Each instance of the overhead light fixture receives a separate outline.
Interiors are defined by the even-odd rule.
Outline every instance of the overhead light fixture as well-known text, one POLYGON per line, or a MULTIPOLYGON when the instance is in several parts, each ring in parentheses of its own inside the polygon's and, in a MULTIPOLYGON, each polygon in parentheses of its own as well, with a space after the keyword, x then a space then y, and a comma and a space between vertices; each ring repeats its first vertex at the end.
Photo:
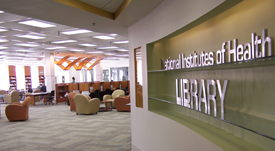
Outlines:
POLYGON ((89 52, 85 52, 88 53, 105 53, 102 51, 87 51, 89 52))
POLYGON ((19 49, 21 50, 16 50, 14 51, 23 52, 36 52, 33 50, 29 50, 19 49))
POLYGON ((98 46, 94 44, 83 43, 85 44, 80 44, 78 45, 89 47, 98 46))
POLYGON ((115 49, 119 47, 114 46, 109 46, 107 47, 99 47, 96 49, 115 49))
POLYGON ((46 37, 39 36, 33 35, 16 35, 14 36, 23 38, 36 39, 45 39, 46 37))
POLYGON ((115 41, 111 43, 120 44, 129 43, 129 41, 127 40, 123 40, 125 41, 115 41))
POLYGON ((93 38, 95 38, 105 40, 116 39, 114 37, 102 35, 98 35, 100 36, 93 36, 93 38))
POLYGON ((109 56, 114 55, 115 55, 115 53, 103 53, 106 55, 111 55, 109 56))
POLYGON ((84 51, 86 50, 78 49, 70 49, 70 51, 74 51, 81 52, 79 51, 84 51))
POLYGON ((115 56, 125 57, 129 56, 129 54, 118 54, 115 56))
POLYGON ((92 32, 92 31, 84 29, 76 29, 78 30, 74 30, 61 32, 63 34, 69 35, 80 34, 92 32))
POLYGON ((0 42, 8 42, 8 40, 6 39, 0 39, 0 42))
POLYGON ((53 43, 58 44, 65 43, 78 42, 75 40, 63 40, 59 41, 54 41, 50 43, 53 43))
POLYGON ((57 46, 56 47, 52 47, 44 48, 50 50, 61 49, 66 48, 68 47, 57 46))
POLYGON ((0 32, 9 31, 6 29, 0 28, 0 32))
POLYGON ((117 51, 120 51, 125 52, 130 50, 124 49, 117 49, 117 51))
POLYGON ((113 36, 117 36, 119 34, 112 33, 109 35, 113 36))
POLYGON ((0 46, 0 50, 4 49, 8 49, 8 47, 0 46))
POLYGON ((24 43, 19 43, 14 45, 22 46, 31 47, 35 47, 40 46, 38 44, 34 44, 24 43))
POLYGON ((52 24, 39 21, 33 20, 26 20, 28 21, 24 21, 18 22, 18 23, 31 26, 43 28, 55 27, 57 25, 52 24))
POLYGON ((0 10, 0 13, 4 13, 5 12, 0 10))

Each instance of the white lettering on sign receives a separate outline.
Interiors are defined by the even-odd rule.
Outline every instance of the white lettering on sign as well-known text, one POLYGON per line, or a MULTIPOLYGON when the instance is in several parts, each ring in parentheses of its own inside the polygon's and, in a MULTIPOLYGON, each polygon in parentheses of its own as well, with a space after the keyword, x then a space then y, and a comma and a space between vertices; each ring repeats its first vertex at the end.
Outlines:
POLYGON ((251 34, 251 43, 239 44, 238 45, 237 39, 232 40, 234 41, 223 42, 221 50, 217 50, 216 53, 212 52, 206 52, 202 51, 199 55, 195 50, 191 55, 185 57, 185 54, 180 54, 178 58, 179 59, 171 59, 170 56, 167 60, 163 59, 164 61, 164 69, 167 70, 172 70, 177 69, 188 68, 208 66, 216 64, 223 64, 227 62, 231 62, 251 60, 252 59, 263 58, 267 56, 272 56, 273 50, 272 51, 273 45, 272 41, 273 42, 271 38, 267 36, 267 30, 263 28, 262 32, 262 36, 258 36, 254 33, 251 34), (227 59, 226 57, 226 53, 228 57, 227 59))
POLYGON ((221 117, 223 120, 224 116, 224 100, 226 92, 228 81, 229 80, 224 80, 222 88, 220 80, 207 80, 201 79, 199 83, 199 85, 196 79, 189 79, 191 80, 185 79, 176 79, 176 92, 177 104, 183 106, 193 109, 194 109, 194 103, 195 105, 195 110, 202 111, 202 106, 204 106, 204 110, 206 114, 211 114, 211 102, 212 100, 214 114, 213 116, 217 117, 217 102, 216 98, 217 94, 217 88, 218 90, 221 103, 221 110, 220 108, 221 113, 221 117))

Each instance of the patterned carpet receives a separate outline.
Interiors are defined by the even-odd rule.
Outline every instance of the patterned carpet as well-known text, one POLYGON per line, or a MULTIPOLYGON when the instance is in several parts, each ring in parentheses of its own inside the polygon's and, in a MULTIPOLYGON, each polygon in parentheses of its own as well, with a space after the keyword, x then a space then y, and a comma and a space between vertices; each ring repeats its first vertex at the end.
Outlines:
POLYGON ((69 110, 69 107, 63 103, 59 103, 58 105, 45 105, 39 102, 34 106, 30 105, 29 112, 29 120, 17 122, 9 122, 5 115, 5 108, 8 104, 1 104, 0 133, 0 150, 3 151, 130 151, 131 148, 130 112, 118 112, 115 110, 104 112, 100 112, 96 115, 77 115, 69 110))

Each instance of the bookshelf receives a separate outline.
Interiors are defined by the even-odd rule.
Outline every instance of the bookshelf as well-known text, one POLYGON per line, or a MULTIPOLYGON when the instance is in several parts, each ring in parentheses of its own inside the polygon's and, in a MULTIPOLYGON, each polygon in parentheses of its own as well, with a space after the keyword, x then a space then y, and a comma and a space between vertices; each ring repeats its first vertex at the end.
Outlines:
POLYGON ((25 86, 27 92, 29 89, 32 89, 31 76, 30 66, 26 66, 24 67, 25 71, 25 86))
POLYGON ((16 76, 15 66, 9 66, 9 74, 10 88, 12 90, 16 90, 17 89, 17 85, 16 76))
POLYGON ((64 83, 60 84, 57 84, 55 85, 56 89, 55 88, 56 94, 56 100, 57 104, 59 102, 66 102, 67 101, 67 97, 65 97, 65 93, 66 94, 68 89, 68 85, 66 84, 62 84, 64 83))
POLYGON ((44 72, 44 67, 42 66, 38 66, 39 78, 39 86, 45 85, 45 81, 44 72))

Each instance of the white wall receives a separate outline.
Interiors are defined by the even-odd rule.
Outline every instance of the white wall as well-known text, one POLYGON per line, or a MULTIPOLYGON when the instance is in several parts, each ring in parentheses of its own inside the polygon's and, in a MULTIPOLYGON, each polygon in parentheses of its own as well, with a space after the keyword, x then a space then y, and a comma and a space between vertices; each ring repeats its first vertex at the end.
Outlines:
POLYGON ((9 78, 9 70, 8 65, 2 65, 4 64, 0 65, 1 72, 0 77, 0 90, 9 90, 9 83, 10 85, 9 81, 10 83, 9 78))
MULTIPOLYGON (((131 116, 132 144, 133 150, 151 151, 184 150, 189 151, 198 150, 211 151, 221 150, 221 149, 203 137, 180 124, 177 123, 169 119, 148 111, 147 69, 146 58, 146 44, 153 42, 183 27, 209 11, 223 2, 225 0, 166 0, 157 7, 157 8, 141 20, 129 27, 128 31, 130 43, 130 75, 130 79, 135 79, 134 68, 134 54, 133 50, 136 48, 141 47, 142 54, 143 86, 143 109, 135 107, 135 101, 131 101, 131 116)), ((134 80, 131 80, 131 90, 135 90, 135 85, 134 80)), ((134 91, 131 91, 131 100, 135 100, 135 95, 134 91)))

